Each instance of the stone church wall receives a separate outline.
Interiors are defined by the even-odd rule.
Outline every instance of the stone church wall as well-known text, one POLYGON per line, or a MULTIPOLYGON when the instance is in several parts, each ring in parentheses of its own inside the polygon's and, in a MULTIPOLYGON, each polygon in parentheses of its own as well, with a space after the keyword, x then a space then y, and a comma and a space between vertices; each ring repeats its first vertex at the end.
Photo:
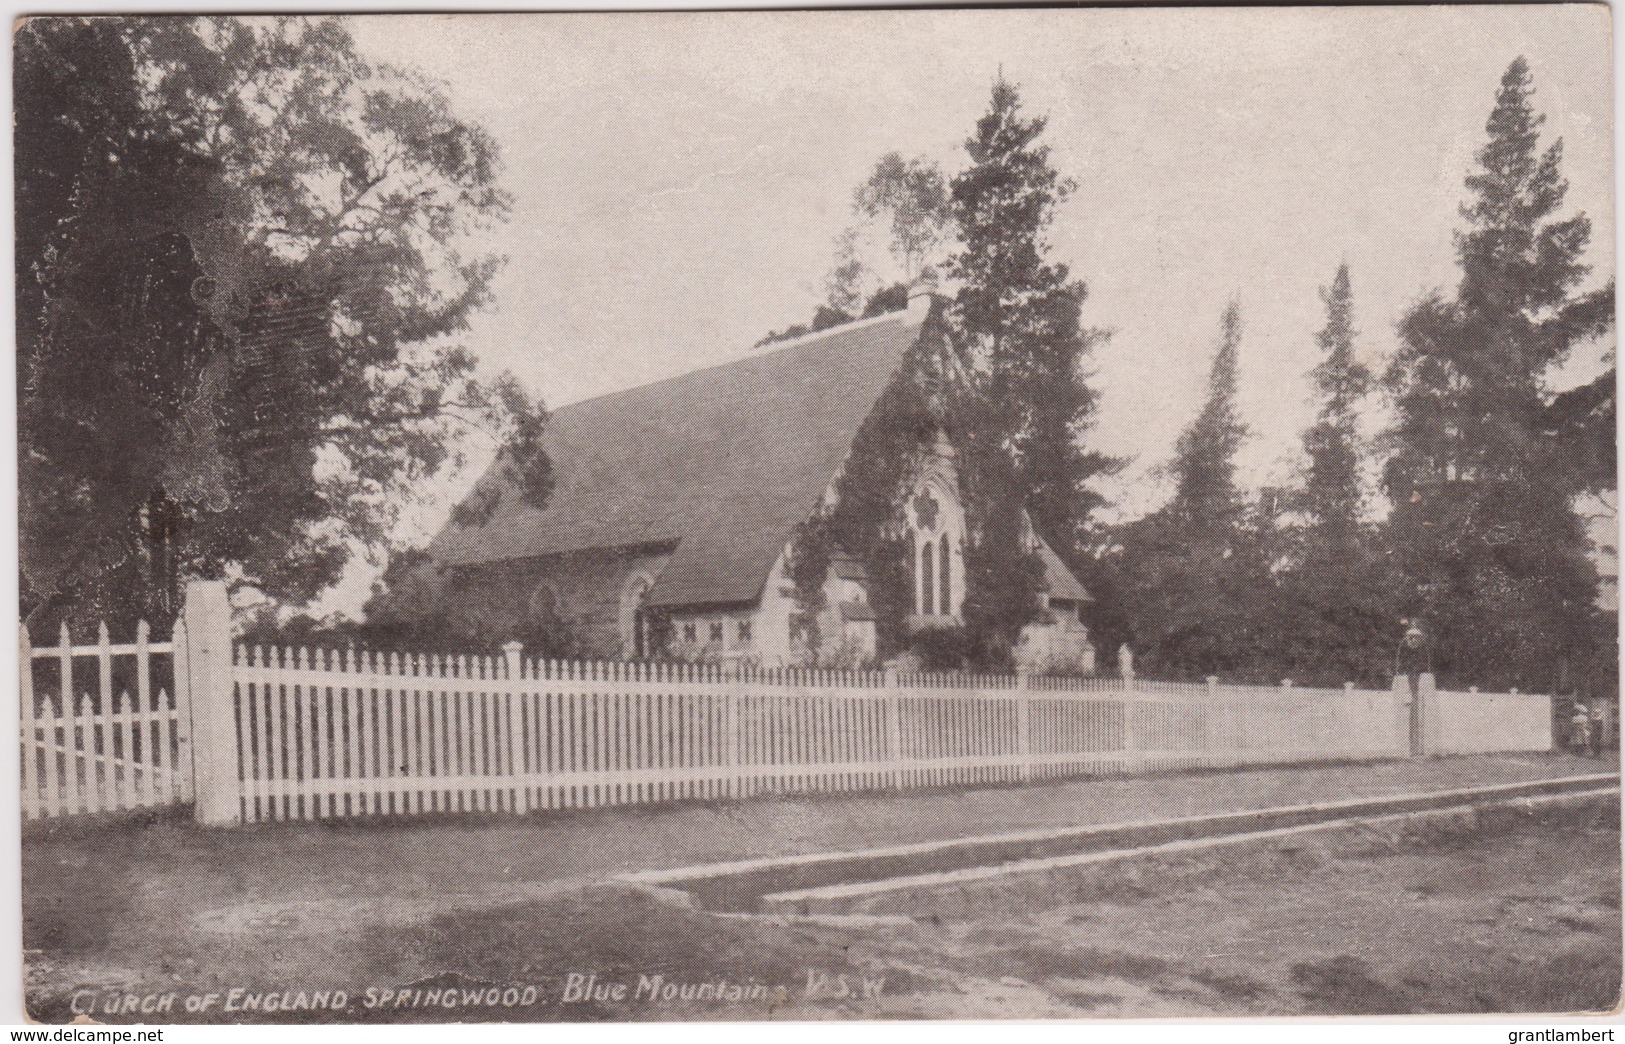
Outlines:
POLYGON ((669 558, 669 552, 592 551, 459 569, 448 593, 456 617, 476 633, 501 634, 533 626, 554 615, 564 626, 581 656, 614 659, 631 656, 631 648, 623 648, 622 594, 639 574, 657 577, 669 558))

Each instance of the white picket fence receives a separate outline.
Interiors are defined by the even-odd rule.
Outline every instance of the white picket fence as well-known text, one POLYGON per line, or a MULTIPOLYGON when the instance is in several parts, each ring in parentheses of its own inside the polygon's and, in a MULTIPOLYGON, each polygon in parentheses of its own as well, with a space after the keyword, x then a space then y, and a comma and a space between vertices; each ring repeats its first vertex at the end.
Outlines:
POLYGON ((236 646, 232 664, 241 818, 248 822, 477 811, 507 812, 800 792, 867 790, 1007 782, 1072 775, 1402 755, 1394 696, 1386 691, 1124 683, 1118 680, 777 670, 729 675, 717 667, 552 661, 525 658, 513 647, 503 656, 408 655, 236 646))
POLYGON ((26 627, 21 634, 20 667, 22 810, 26 819, 124 810, 181 803, 192 798, 185 671, 173 669, 173 649, 185 642, 182 634, 173 642, 150 642, 148 624, 140 622, 133 643, 113 644, 103 623, 95 645, 73 645, 65 623, 57 646, 32 647, 26 627), (37 675, 55 675, 44 684, 36 685, 37 675))
MULTIPOLYGON (((1409 695, 1402 679, 1392 691, 1155 682, 1135 679, 797 670, 731 671, 717 666, 560 661, 529 658, 514 644, 498 655, 428 655, 262 647, 233 642, 224 585, 195 580, 173 642, 152 642, 143 623, 130 644, 113 644, 104 624, 94 645, 73 645, 65 627, 56 646, 33 648, 22 634, 22 802, 27 819, 195 802, 194 815, 203 824, 572 808, 803 792, 866 791, 1003 783, 1085 775, 1407 756, 1412 752, 1409 695)), ((1423 676, 1424 748, 1430 753, 1548 750, 1552 744, 1550 704, 1545 696, 1440 692, 1423 676)))

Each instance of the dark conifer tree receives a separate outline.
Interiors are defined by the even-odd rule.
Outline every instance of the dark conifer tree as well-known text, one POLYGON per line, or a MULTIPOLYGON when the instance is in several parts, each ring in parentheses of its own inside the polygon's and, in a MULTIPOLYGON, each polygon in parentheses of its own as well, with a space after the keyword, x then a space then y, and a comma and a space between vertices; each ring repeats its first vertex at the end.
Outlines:
POLYGON ((1340 264, 1331 286, 1321 291, 1326 310, 1326 325, 1315 338, 1323 358, 1312 373, 1319 404, 1318 420, 1303 436, 1309 463, 1302 506, 1309 520, 1316 553, 1333 554, 1353 546, 1359 535, 1365 502, 1360 471, 1362 458, 1357 427, 1356 407, 1370 390, 1372 376, 1368 368, 1354 359, 1353 294, 1347 263, 1340 264))
POLYGON ((1341 264, 1330 287, 1321 289, 1327 321, 1315 339, 1322 357, 1312 374, 1318 406, 1317 420, 1302 436, 1308 461, 1303 488, 1291 502, 1295 524, 1287 527, 1287 562, 1278 563, 1275 633, 1280 647, 1274 657, 1283 673, 1308 684, 1335 685, 1348 680, 1378 685, 1391 665, 1395 624, 1392 595, 1393 573, 1374 549, 1362 476, 1363 451, 1358 430, 1357 407, 1372 389, 1372 372, 1355 358, 1352 287, 1347 264, 1341 264))
POLYGON ((1221 334, 1210 373, 1208 394, 1198 418, 1180 435, 1171 469, 1177 483, 1170 510, 1188 528, 1215 536, 1237 528, 1244 502, 1235 481, 1235 456, 1249 434, 1238 416, 1235 403, 1241 327, 1239 304, 1232 299, 1221 318, 1221 334))
POLYGON ((1453 295, 1436 292, 1414 307, 1401 324, 1402 346, 1386 377, 1398 410, 1383 481, 1394 508, 1385 539, 1405 578, 1405 608, 1433 633, 1436 667, 1449 678, 1489 686, 1564 687, 1572 664, 1587 656, 1594 637, 1596 574, 1572 500, 1585 481, 1564 454, 1565 439, 1551 431, 1543 377, 1578 343, 1611 323, 1612 288, 1582 294, 1590 221, 1582 214, 1560 217, 1567 186, 1561 172, 1561 140, 1540 150, 1541 116, 1534 111, 1528 65, 1519 57, 1503 75, 1462 211, 1465 226, 1456 237, 1461 279, 1453 295))
POLYGON ((1006 510, 1011 499, 1025 507, 1034 527, 1065 557, 1076 562, 1090 514, 1102 501, 1085 483, 1110 463, 1082 447, 1081 437, 1093 421, 1097 397, 1084 381, 1083 365, 1100 335, 1081 326, 1081 310, 1087 291, 1064 264, 1052 260, 1047 235, 1055 210, 1074 188, 1051 164, 1048 148, 1040 143, 1046 119, 1023 116, 1016 87, 1002 79, 994 83, 990 107, 966 145, 972 164, 952 181, 950 199, 962 246, 949 267, 959 286, 950 318, 950 334, 960 368, 960 403, 951 413, 972 531, 967 564, 969 580, 967 621, 983 655, 998 658, 1037 611, 1043 571, 1025 543, 1021 512, 1006 510))
POLYGON ((1241 328, 1239 307, 1233 300, 1224 311, 1205 401, 1199 415, 1181 435, 1169 469, 1176 483, 1173 497, 1163 509, 1125 527, 1112 563, 1124 604, 1132 643, 1145 669, 1159 675, 1196 678, 1218 674, 1230 679, 1275 680, 1269 656, 1274 644, 1269 573, 1256 518, 1235 480, 1235 456, 1249 434, 1235 407, 1241 328))

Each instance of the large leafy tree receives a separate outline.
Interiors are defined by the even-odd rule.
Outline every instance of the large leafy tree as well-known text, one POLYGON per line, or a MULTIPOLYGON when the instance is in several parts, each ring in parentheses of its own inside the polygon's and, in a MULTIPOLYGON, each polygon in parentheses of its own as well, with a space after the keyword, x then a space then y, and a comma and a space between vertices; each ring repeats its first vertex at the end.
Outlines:
POLYGON ((945 247, 953 235, 953 216, 948 204, 947 183, 937 165, 920 157, 908 161, 893 151, 884 155, 854 192, 851 206, 854 222, 837 238, 835 263, 826 280, 827 298, 817 306, 811 321, 772 332, 757 343, 758 347, 905 307, 911 289, 936 285, 945 247))
POLYGON ((457 118, 435 88, 408 72, 366 64, 335 19, 154 18, 30 19, 15 36, 21 535, 25 612, 162 616, 182 575, 226 577, 282 600, 304 601, 337 579, 353 555, 387 548, 396 514, 421 482, 461 454, 464 431, 483 430, 508 448, 502 458, 528 496, 545 497, 549 475, 537 445, 544 414, 507 378, 482 383, 460 338, 471 312, 482 304, 499 260, 467 245, 506 213, 495 146, 481 129, 457 118))
POLYGON ((896 281, 907 287, 936 284, 946 245, 952 238, 954 226, 947 181, 936 164, 923 158, 905 159, 897 152, 886 153, 854 192, 852 210, 857 222, 845 230, 838 241, 836 263, 828 279, 828 307, 849 313, 856 312, 867 287, 884 286, 896 281), (881 223, 888 264, 882 263, 872 242, 881 223))
POLYGON ((1386 537, 1405 578, 1405 608, 1433 632, 1436 665, 1445 675, 1488 686, 1560 687, 1594 644, 1595 571, 1573 502, 1596 469, 1566 453, 1572 435, 1543 382, 1579 341, 1606 329, 1612 318, 1612 287, 1582 293, 1591 223, 1583 214, 1562 215, 1567 185, 1561 173, 1561 141, 1540 148, 1541 116, 1533 109, 1529 68, 1521 57, 1505 71, 1486 127, 1488 138, 1466 183, 1469 193, 1456 243, 1461 276, 1453 295, 1435 292, 1412 309, 1401 324, 1402 346, 1386 376, 1398 410, 1383 481, 1394 506, 1386 537))
POLYGON ((24 24, 14 40, 16 250, 22 591, 24 612, 36 610, 86 583, 117 571, 129 575, 137 543, 131 536, 135 516, 147 509, 140 477, 163 469, 164 431, 177 418, 185 400, 155 387, 177 383, 213 348, 213 336, 189 295, 191 258, 176 230, 195 201, 208 193, 218 171, 183 137, 149 116, 143 105, 135 58, 115 21, 35 19, 24 24))

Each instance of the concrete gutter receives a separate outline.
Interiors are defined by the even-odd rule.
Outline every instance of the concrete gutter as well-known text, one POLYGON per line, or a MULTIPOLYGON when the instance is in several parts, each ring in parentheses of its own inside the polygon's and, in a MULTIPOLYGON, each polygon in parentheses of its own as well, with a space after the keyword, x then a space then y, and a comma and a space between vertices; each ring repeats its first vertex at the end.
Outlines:
POLYGON ((1308 828, 1348 822, 1353 817, 1396 815, 1435 809, 1619 786, 1619 774, 1601 773, 1468 788, 1376 796, 1194 816, 1084 826, 1054 827, 891 846, 705 864, 625 874, 614 878, 617 882, 706 893, 750 894, 756 881, 770 897, 823 894, 825 887, 856 887, 861 883, 938 875, 907 873, 923 864, 950 862, 965 865, 944 874, 991 874, 1004 865, 1070 860, 1072 865, 1118 851, 1150 850, 1165 844, 1194 844, 1235 837, 1285 836, 1308 828), (784 888, 785 878, 801 879, 805 887, 784 888), (771 886, 775 877, 781 881, 779 889, 771 886))
POLYGON ((1190 838, 1154 844, 973 867, 944 872, 910 875, 772 893, 761 897, 762 910, 786 914, 838 913, 881 898, 964 889, 968 886, 989 885, 1008 879, 1140 858, 1204 851, 1230 846, 1271 842, 1303 835, 1340 830, 1364 830, 1434 821, 1441 822, 1486 808, 1503 808, 1536 812, 1544 807, 1578 805, 1606 800, 1618 805, 1620 791, 1614 776, 1615 785, 1532 796, 1500 795, 1444 806, 1372 816, 1341 817, 1280 828, 1190 838))

